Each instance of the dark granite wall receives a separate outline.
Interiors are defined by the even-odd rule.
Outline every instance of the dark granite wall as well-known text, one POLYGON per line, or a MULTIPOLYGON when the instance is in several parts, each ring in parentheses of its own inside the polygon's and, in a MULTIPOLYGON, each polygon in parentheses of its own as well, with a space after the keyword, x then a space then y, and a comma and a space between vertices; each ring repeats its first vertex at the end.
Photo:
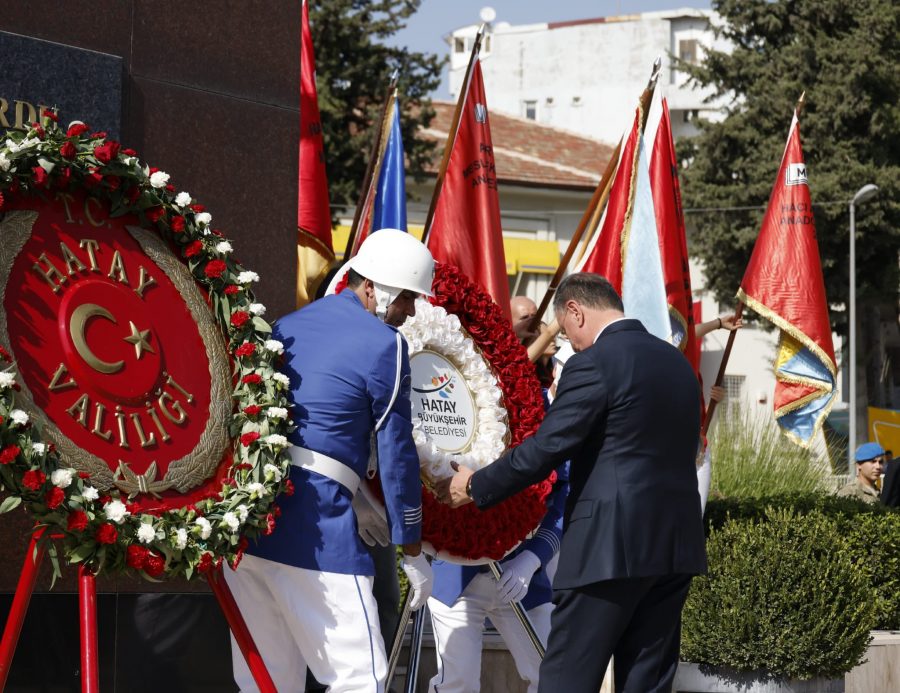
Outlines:
MULTIPOLYGON (((299 2, 249 0, 189 2, 174 0, 2 0, 0 30, 120 57, 121 94, 91 94, 91 99, 107 106, 119 99, 121 142, 137 150, 144 161, 169 173, 176 189, 188 191, 213 214, 213 226, 222 229, 234 244, 236 258, 261 275, 256 297, 268 306, 267 318, 273 319, 293 309, 296 256, 297 145, 299 134, 299 2)), ((148 591, 203 590, 203 584, 160 584, 124 579, 106 579, 99 582, 99 591, 113 594, 101 601, 101 675, 106 681, 131 658, 121 659, 136 644, 121 631, 117 641, 109 632, 123 618, 122 605, 148 591), (112 661, 109 648, 118 641, 118 656, 112 661)), ((28 630, 51 622, 73 637, 77 665, 77 608, 74 597, 64 594, 76 590, 75 570, 64 569, 64 577, 49 596, 36 596, 10 682, 30 678, 22 669, 31 659, 28 630)), ((4 621, 10 600, 1 594, 13 592, 26 549, 30 518, 16 511, 0 518, 0 622, 4 621)), ((216 658, 228 658, 226 630, 210 595, 194 595, 205 615, 192 634, 211 639, 216 658)), ((48 82, 45 62, 31 52, 2 65, 8 79, 48 82)), ((91 75, 82 71, 77 77, 49 75, 49 85, 76 90, 91 90, 91 75)), ((33 690, 78 690, 69 670, 68 685, 33 690)), ((49 568, 44 565, 39 592, 49 588, 49 568)), ((62 112, 61 122, 82 119, 79 114, 62 112)), ((117 675, 117 690, 136 690, 117 675)), ((99 61, 107 72, 95 78, 108 84, 108 61, 99 61)), ((174 672, 168 690, 179 690, 174 672)), ((7 100, 20 96, 0 93, 7 100)))

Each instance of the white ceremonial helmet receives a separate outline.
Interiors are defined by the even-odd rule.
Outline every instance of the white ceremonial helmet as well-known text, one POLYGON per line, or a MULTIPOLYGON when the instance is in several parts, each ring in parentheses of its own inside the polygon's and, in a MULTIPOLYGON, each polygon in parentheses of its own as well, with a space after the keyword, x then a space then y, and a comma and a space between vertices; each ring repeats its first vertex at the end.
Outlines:
POLYGON ((362 276, 385 287, 411 291, 431 297, 434 272, 434 260, 429 250, 411 234, 397 229, 385 228, 372 233, 364 240, 357 254, 351 261, 352 269, 362 276))

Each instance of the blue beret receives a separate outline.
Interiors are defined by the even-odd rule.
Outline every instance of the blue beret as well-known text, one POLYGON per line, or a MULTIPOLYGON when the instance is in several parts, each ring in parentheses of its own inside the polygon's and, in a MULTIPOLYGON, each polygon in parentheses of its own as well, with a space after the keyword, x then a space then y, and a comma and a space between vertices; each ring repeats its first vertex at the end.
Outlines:
POLYGON ((875 458, 884 455, 885 451, 881 445, 875 442, 867 442, 858 447, 855 454, 855 459, 857 463, 864 462, 875 458))

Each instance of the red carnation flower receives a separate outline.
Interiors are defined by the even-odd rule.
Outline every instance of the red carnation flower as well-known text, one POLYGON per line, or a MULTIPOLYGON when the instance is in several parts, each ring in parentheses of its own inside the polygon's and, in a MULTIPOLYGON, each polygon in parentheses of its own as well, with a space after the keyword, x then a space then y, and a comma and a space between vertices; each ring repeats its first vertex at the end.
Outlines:
POLYGON ((58 118, 57 114, 53 111, 49 109, 43 109, 41 114, 43 118, 46 118, 54 122, 58 122, 58 118))
POLYGON ((230 321, 231 325, 240 328, 249 320, 250 316, 249 312, 243 311, 235 311, 231 316, 230 321))
POLYGON ((92 133, 90 136, 91 139, 104 139, 108 136, 106 131, 99 131, 92 133))
POLYGON ((276 524, 276 519, 273 513, 269 512, 266 517, 266 527, 263 531, 263 534, 267 536, 272 534, 275 528, 276 524))
POLYGON ((245 384, 257 384, 261 383, 262 379, 259 374, 251 373, 253 374, 248 374, 243 377, 241 382, 245 384))
POLYGON ((242 537, 239 542, 237 551, 234 559, 230 562, 230 566, 232 570, 236 570, 240 563, 243 557, 245 551, 249 544, 248 540, 244 537, 242 537))
POLYGON ((279 506, 276 504, 272 506, 272 512, 274 516, 277 520, 281 515, 281 511, 280 506, 279 506))
POLYGON ((90 478, 90 474, 86 472, 78 472, 78 477, 85 480, 90 478))
POLYGON ((88 132, 89 128, 86 124, 82 123, 74 123, 67 129, 67 137, 77 137, 84 134, 84 133, 88 132))
POLYGON ((15 445, 11 445, 4 448, 0 453, 0 464, 8 464, 14 461, 21 451, 19 447, 15 445))
POLYGON ((152 577, 156 578, 162 575, 165 569, 165 561, 161 556, 151 553, 146 559, 143 564, 143 568, 146 573, 152 577))
POLYGON ((212 229, 211 232, 214 235, 221 238, 224 238, 224 234, 221 230, 217 229, 212 229))
POLYGON ((189 206, 191 210, 196 213, 200 213, 206 211, 206 209, 204 205, 200 204, 193 204, 189 206))
POLYGON ((46 186, 48 179, 48 175, 46 171, 40 166, 36 166, 32 168, 34 182, 35 186, 42 188, 46 186))
POLYGON ((122 153, 127 156, 133 157, 137 157, 137 152, 134 150, 130 148, 124 148, 126 149, 122 149, 122 153))
POLYGON ((241 357, 252 355, 256 349, 256 345, 249 342, 245 342, 234 351, 236 356, 241 357))
POLYGON ((46 494, 45 498, 48 508, 52 510, 60 506, 65 499, 65 494, 64 490, 58 487, 54 486, 46 494))
POLYGON ((289 497, 294 495, 295 489, 293 484, 291 480, 287 479, 284 486, 284 494, 289 497))
POLYGON ((240 287, 236 285, 231 284, 224 287, 224 293, 227 295, 233 295, 237 293, 240 289, 240 287))
POLYGON ((220 278, 227 268, 225 261, 215 259, 209 262, 204 269, 205 275, 210 278, 220 278))
POLYGON ((91 167, 88 174, 83 177, 83 183, 87 188, 92 189, 101 183, 104 177, 99 172, 98 167, 91 167))
POLYGON ((256 416, 261 411, 261 407, 257 405, 249 405, 246 407, 244 407, 243 412, 249 416, 256 416))
POLYGON ((260 438, 260 434, 257 432, 249 432, 242 435, 240 439, 242 445, 246 447, 248 446, 260 438))
POLYGON ((208 552, 204 552, 201 556, 199 561, 197 567, 198 572, 202 574, 208 573, 213 567, 213 563, 212 554, 208 552))
POLYGON ((148 548, 135 544, 130 544, 126 550, 126 562, 128 566, 134 569, 139 570, 143 568, 144 563, 150 555, 150 552, 148 548))
POLYGON ((173 233, 180 233, 184 231, 185 223, 185 218, 180 215, 174 215, 170 220, 170 228, 173 233))
POLYGON ((6 349, 1 346, 0 347, 0 358, 5 361, 10 363, 12 359, 9 353, 6 349))
POLYGON ((153 223, 158 222, 160 218, 164 215, 164 210, 162 206, 156 206, 145 210, 145 214, 148 219, 153 223))
POLYGON ((165 190, 166 190, 171 193, 174 193, 175 189, 174 187, 171 183, 165 185, 165 190))
POLYGON ((99 544, 113 544, 116 542, 118 535, 118 531, 114 525, 110 523, 104 523, 96 530, 95 538, 99 544))
POLYGON ((184 252, 184 257, 193 257, 199 254, 203 249, 203 245, 200 240, 196 240, 191 243, 185 247, 184 252))
POLYGON ((45 132, 42 126, 39 123, 35 122, 30 124, 32 128, 33 128, 37 135, 39 139, 43 139, 45 136, 45 132))
POLYGON ((89 520, 87 514, 79 509, 70 513, 68 517, 67 528, 70 531, 83 531, 87 526, 89 520))
POLYGON ((109 140, 100 145, 94 147, 93 152, 95 157, 100 163, 105 165, 117 158, 121 144, 115 141, 109 140))
POLYGON ((30 490, 37 491, 43 486, 46 481, 46 476, 41 470, 29 470, 23 475, 22 480, 23 486, 30 490))
POLYGON ((66 141, 59 149, 60 155, 64 158, 68 160, 74 159, 76 155, 77 150, 74 144, 70 141, 66 141))

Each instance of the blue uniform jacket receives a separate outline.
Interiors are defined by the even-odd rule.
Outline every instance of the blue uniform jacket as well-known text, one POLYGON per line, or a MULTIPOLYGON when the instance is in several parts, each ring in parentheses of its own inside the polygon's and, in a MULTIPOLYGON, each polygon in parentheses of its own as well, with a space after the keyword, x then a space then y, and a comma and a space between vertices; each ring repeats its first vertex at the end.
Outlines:
MULTIPOLYGON (((557 470, 557 480, 551 493, 547 500, 548 509, 535 535, 521 544, 510 554, 510 558, 526 550, 531 551, 540 559, 541 567, 532 578, 527 594, 521 602, 526 611, 551 601, 552 591, 550 581, 545 571, 546 565, 559 550, 562 534, 564 509, 569 486, 568 475, 568 463, 564 463, 557 470)), ((465 566, 440 560, 433 560, 432 567, 436 578, 432 596, 448 606, 452 606, 475 576, 489 569, 483 566, 465 566)))
MULTIPOLYGON (((397 331, 366 311, 354 292, 347 290, 338 295, 328 296, 280 319, 274 327, 274 338, 284 342, 286 358, 282 372, 289 377, 292 414, 298 429, 291 435, 291 443, 335 458, 364 478, 368 466, 372 433, 375 429, 380 474, 392 543, 399 544, 419 542, 421 534, 421 491, 418 455, 411 435, 410 372, 406 342, 397 331)), ((347 488, 317 473, 291 466, 290 477, 296 487, 294 496, 278 498, 283 513, 272 535, 260 538, 247 552, 277 562, 311 570, 360 575, 374 575, 374 564, 357 533, 357 523, 347 488)))

